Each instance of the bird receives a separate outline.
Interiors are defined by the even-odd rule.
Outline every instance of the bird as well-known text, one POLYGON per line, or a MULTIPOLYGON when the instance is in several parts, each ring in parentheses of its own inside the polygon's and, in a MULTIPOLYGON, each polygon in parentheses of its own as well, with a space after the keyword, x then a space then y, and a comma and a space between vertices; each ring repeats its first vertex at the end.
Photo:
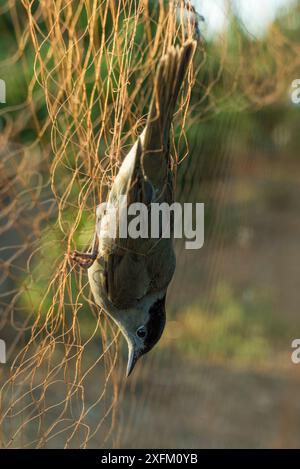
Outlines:
MULTIPOLYGON (((166 294, 174 273, 176 262, 172 236, 146 239, 142 238, 121 237, 118 231, 112 236, 108 236, 108 230, 112 222, 110 210, 105 210, 101 204, 96 209, 96 227, 92 246, 88 253, 73 251, 72 260, 87 270, 90 287, 95 301, 112 319, 117 325, 126 339, 128 347, 127 377, 131 374, 139 358, 150 351, 161 338, 166 322, 166 294)), ((197 43, 194 39, 190 39, 180 46, 170 46, 159 62, 153 84, 153 94, 145 127, 123 161, 115 178, 108 196, 108 207, 117 207, 121 196, 126 196, 126 207, 133 203, 144 203, 149 210, 152 202, 172 204, 174 200, 174 173, 170 151, 170 131, 178 96, 194 54, 197 43)), ((171 236, 174 227, 171 219, 171 236)))

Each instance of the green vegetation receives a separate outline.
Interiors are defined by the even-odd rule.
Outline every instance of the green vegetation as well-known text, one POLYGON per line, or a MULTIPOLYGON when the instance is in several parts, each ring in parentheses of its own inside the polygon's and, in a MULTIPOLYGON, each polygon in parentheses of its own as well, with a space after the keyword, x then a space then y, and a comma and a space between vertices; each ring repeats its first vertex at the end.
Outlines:
POLYGON ((222 284, 217 288, 208 311, 200 301, 179 312, 175 321, 171 321, 167 329, 166 338, 164 342, 165 346, 172 345, 183 357, 187 357, 193 360, 228 362, 240 365, 256 365, 268 362, 271 357, 275 357, 277 352, 288 343, 288 339, 291 335, 292 331, 291 327, 281 318, 276 317, 273 312, 272 298, 263 291, 254 291, 241 297, 234 293, 228 285, 222 284))

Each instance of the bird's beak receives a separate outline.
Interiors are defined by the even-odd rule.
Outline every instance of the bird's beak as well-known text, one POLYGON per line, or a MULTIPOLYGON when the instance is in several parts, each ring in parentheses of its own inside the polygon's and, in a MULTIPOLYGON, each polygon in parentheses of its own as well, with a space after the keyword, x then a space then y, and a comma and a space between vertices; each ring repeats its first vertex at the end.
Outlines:
POLYGON ((128 343, 128 359, 126 376, 129 377, 134 368, 136 363, 141 355, 139 352, 132 343, 128 343))

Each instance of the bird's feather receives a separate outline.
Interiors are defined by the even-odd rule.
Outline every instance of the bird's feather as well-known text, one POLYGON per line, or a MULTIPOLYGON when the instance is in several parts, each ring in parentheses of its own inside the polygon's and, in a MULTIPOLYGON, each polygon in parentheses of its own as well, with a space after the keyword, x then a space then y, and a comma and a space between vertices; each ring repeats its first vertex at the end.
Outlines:
POLYGON ((195 40, 188 40, 181 48, 172 46, 162 58, 159 64, 154 85, 154 91, 146 126, 141 136, 143 148, 143 167, 145 175, 150 179, 157 190, 162 191, 164 190, 170 168, 170 157, 169 153, 170 141, 170 128, 174 113, 178 95, 197 44, 195 40))
MULTIPOLYGON (((171 204, 174 198, 173 189, 173 177, 171 169, 169 152, 170 128, 179 92, 196 45, 195 41, 187 41, 181 48, 171 47, 161 60, 156 74, 153 97, 146 126, 144 130, 124 160, 116 177, 109 196, 109 203, 117 206, 120 195, 127 195, 127 203, 140 202, 148 205, 152 202, 164 202, 171 204)), ((120 309, 126 309, 134 307, 141 298, 154 293, 166 290, 175 270, 175 258, 172 239, 133 239, 129 237, 121 239, 117 231, 115 238, 106 238, 104 228, 110 226, 110 213, 104 215, 98 226, 99 248, 99 257, 89 272, 94 288, 98 288, 102 291, 95 296, 100 297, 105 295, 114 306, 120 309), (102 272, 97 279, 96 272, 102 272)))

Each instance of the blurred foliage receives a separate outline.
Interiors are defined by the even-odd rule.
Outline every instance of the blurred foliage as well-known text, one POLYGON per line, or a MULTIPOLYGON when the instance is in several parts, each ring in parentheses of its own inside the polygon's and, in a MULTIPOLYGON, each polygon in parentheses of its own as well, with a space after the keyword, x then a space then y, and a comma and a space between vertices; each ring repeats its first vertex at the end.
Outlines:
POLYGON ((246 292, 241 295, 233 291, 229 285, 224 283, 217 286, 212 297, 212 304, 208 312, 200 298, 193 304, 173 318, 168 326, 165 338, 163 342, 165 346, 171 346, 183 356, 195 360, 206 360, 232 363, 240 365, 255 365, 266 363, 287 343, 292 331, 291 327, 282 319, 274 315, 274 307, 271 292, 267 293, 263 289, 246 292))

